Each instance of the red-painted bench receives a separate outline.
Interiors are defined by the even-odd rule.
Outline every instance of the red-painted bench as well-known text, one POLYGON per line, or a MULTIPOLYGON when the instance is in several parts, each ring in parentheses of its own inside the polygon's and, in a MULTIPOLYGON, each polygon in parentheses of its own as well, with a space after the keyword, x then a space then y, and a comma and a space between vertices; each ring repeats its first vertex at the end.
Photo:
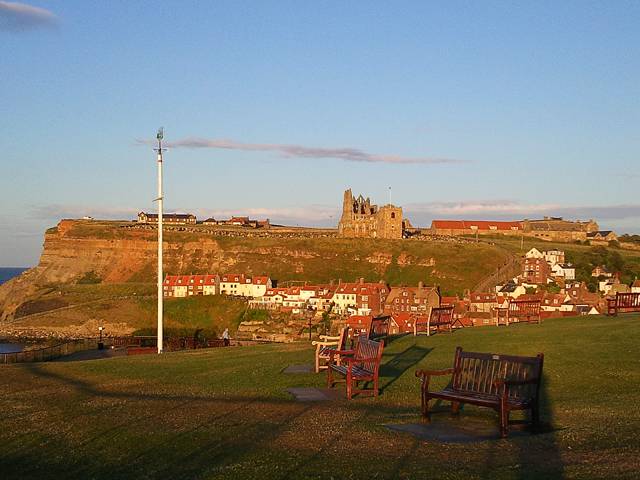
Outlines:
POLYGON ((543 353, 530 357, 484 353, 466 352, 459 346, 455 353, 453 368, 442 370, 419 370, 414 374, 421 379, 422 407, 422 415, 430 421, 429 401, 433 399, 452 401, 452 413, 457 414, 462 403, 492 408, 500 413, 500 432, 502 437, 507 437, 508 431, 510 410, 530 410, 532 423, 536 427, 539 422, 539 394, 543 363, 543 353), (448 386, 439 391, 429 391, 431 376, 451 375, 451 380, 448 386))
POLYGON ((435 307, 431 308, 430 312, 426 319, 417 319, 414 323, 414 335, 425 331, 428 337, 431 334, 432 328, 436 334, 442 329, 446 329, 451 334, 454 322, 454 306, 444 306, 442 307, 435 307))
POLYGON ((615 316, 619 313, 640 312, 640 293, 632 292, 627 292, 623 293, 617 292, 614 298, 607 299, 607 313, 611 316, 615 316))
POLYGON ((345 377, 346 389, 347 398, 351 399, 353 395, 358 393, 378 396, 378 389, 379 371, 384 344, 384 341, 376 341, 368 339, 365 335, 361 335, 358 339, 354 350, 332 350, 328 364, 327 375, 327 387, 332 388, 336 382, 333 377, 334 372, 345 377), (373 390, 358 389, 358 382, 373 382, 373 390), (336 364, 335 357, 340 356, 340 364, 336 364))
POLYGON ((496 325, 508 325, 512 323, 520 323, 524 322, 541 324, 541 300, 510 300, 507 308, 497 308, 496 325))

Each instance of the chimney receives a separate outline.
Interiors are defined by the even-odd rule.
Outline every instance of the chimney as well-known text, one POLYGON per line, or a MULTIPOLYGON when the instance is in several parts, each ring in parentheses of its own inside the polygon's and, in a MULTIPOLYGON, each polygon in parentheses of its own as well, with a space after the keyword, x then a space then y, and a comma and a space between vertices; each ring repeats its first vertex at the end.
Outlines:
POLYGON ((342 281, 342 280, 340 277, 338 280, 338 285, 341 285, 342 281))
POLYGON ((424 286, 423 282, 421 281, 419 281, 418 286, 419 289, 422 289, 424 286))
POLYGON ((362 286, 364 283, 364 279, 362 276, 359 280, 359 282, 362 286))

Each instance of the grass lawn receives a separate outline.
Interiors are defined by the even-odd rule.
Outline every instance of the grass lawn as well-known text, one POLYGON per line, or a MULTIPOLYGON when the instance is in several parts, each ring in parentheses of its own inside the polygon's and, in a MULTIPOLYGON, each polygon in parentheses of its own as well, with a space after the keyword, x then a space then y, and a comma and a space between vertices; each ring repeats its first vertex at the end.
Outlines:
MULTIPOLYGON (((640 454, 640 386, 640 316, 624 316, 546 320, 543 325, 477 328, 429 337, 403 337, 392 340, 385 350, 381 397, 317 403, 297 403, 284 390, 294 386, 323 386, 325 374, 282 375, 280 371, 290 364, 312 363, 312 348, 307 344, 257 346, 69 363, 28 364, 0 366, 0 478, 17 478, 137 478, 263 478, 267 479, 306 478, 637 478, 640 454), (457 344, 469 350, 519 354, 546 353, 542 391, 543 419, 558 428, 551 433, 470 444, 438 444, 418 440, 407 434, 389 432, 383 424, 419 421, 419 387, 413 372, 418 367, 441 368, 450 366, 457 344)), ((483 419, 497 423, 497 415, 491 411, 466 406, 459 421, 483 419)))

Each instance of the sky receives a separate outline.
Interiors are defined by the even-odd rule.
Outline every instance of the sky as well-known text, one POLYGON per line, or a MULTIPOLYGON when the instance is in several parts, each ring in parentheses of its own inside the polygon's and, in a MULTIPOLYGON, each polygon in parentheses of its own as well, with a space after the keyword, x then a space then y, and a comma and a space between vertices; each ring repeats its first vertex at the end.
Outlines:
POLYGON ((29 266, 38 263, 45 230, 64 218, 82 217, 134 219, 138 211, 155 211, 156 165, 151 143, 159 126, 165 127, 165 210, 223 218, 235 213, 292 225, 336 226, 344 190, 349 187, 378 203, 398 204, 415 226, 428 226, 433 218, 517 219, 556 215, 574 219, 596 219, 603 228, 640 234, 640 28, 640 2, 610 1, 519 2, 339 1, 98 1, 87 0, 0 2, 0 266, 29 266))

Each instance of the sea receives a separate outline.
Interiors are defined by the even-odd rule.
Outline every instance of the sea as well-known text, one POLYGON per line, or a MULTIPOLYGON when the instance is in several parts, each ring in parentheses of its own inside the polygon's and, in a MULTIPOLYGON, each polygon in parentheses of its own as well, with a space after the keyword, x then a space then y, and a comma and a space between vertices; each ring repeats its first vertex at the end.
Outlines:
POLYGON ((7 267, 0 267, 0 285, 13 278, 19 275, 29 268, 7 267))
MULTIPOLYGON (((27 270, 27 268, 5 267, 0 267, 0 285, 11 279, 19 275, 23 272, 27 270)), ((19 351, 23 349, 24 345, 15 343, 5 343, 0 340, 0 353, 7 353, 19 351)))

